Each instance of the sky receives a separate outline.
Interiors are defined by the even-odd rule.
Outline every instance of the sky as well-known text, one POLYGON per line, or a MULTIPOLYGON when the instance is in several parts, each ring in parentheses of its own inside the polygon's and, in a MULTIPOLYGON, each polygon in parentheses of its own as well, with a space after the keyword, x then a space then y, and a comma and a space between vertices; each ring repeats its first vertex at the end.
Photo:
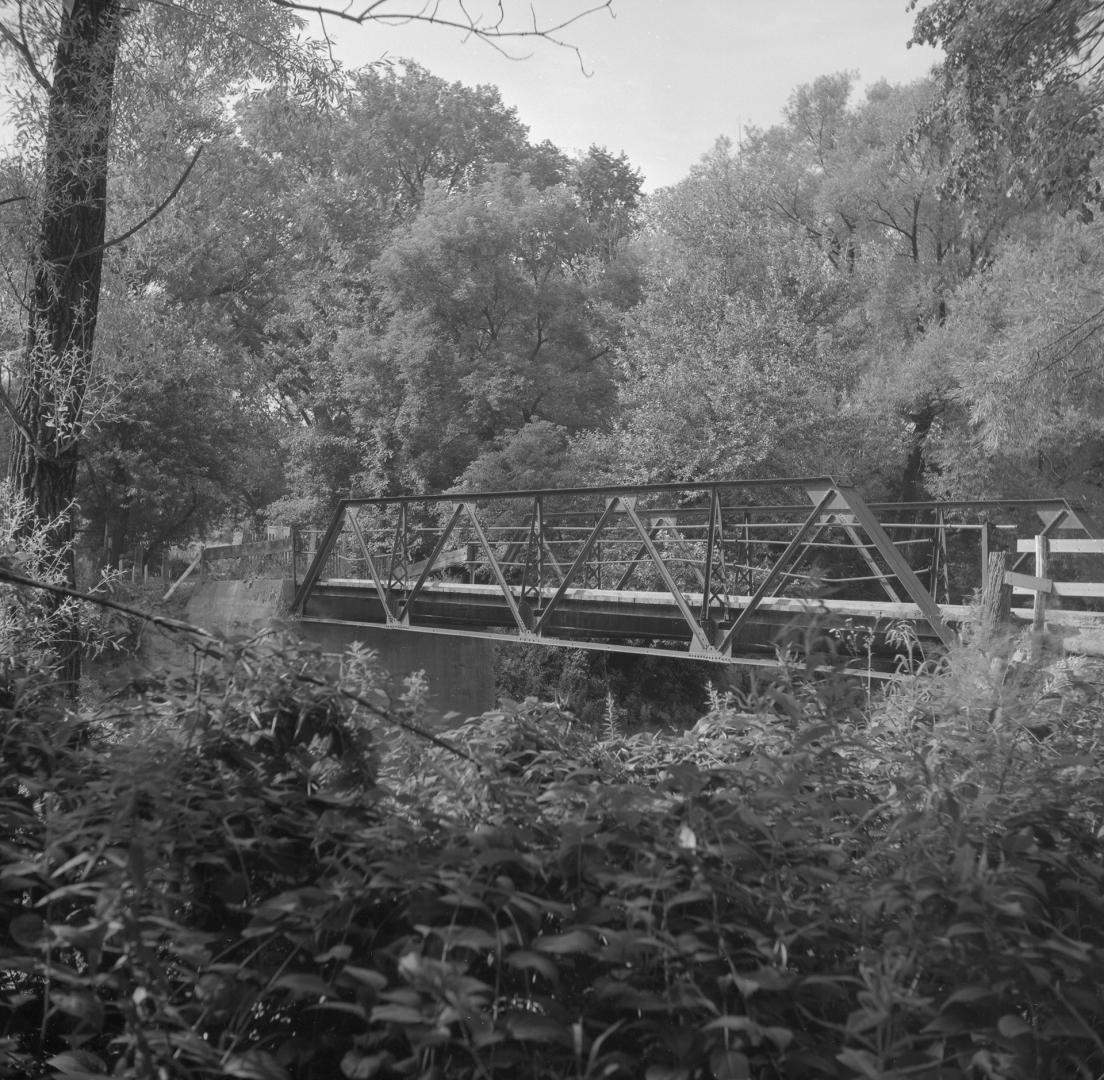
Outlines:
MULTIPOLYGON (((646 191, 678 182, 721 135, 737 140, 747 126, 768 127, 778 121, 793 89, 819 76, 845 70, 859 72, 861 88, 885 78, 896 84, 922 77, 940 57, 932 48, 907 47, 913 19, 905 0, 613 0, 613 16, 604 11, 587 16, 563 32, 583 61, 572 50, 537 41, 511 44, 512 59, 483 43, 442 27, 373 25, 358 27, 327 20, 337 57, 352 67, 384 58, 409 57, 440 77, 470 85, 490 83, 499 87, 504 103, 514 106, 536 142, 547 138, 568 153, 583 153, 593 143, 626 156, 644 175, 646 191)), ((587 0, 534 0, 538 16, 548 18, 584 9, 587 0)), ((528 11, 529 3, 514 4, 513 10, 528 11)))

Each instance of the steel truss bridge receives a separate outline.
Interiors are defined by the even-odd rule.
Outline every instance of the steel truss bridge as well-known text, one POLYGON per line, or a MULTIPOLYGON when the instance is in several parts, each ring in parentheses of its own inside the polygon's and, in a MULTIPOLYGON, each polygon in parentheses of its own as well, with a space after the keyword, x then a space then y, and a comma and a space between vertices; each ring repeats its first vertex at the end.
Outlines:
POLYGON ((896 644, 907 637, 921 647, 950 645, 983 581, 990 550, 1009 550, 1011 570, 1024 569, 1015 559, 1018 539, 1035 536, 1099 537, 1100 533, 1086 515, 1062 499, 956 502, 866 503, 854 487, 826 477, 443 494, 342 500, 296 592, 295 611, 305 621, 389 627, 394 630, 692 658, 726 664, 774 664, 787 637, 807 652, 810 626, 869 668, 872 655, 891 667, 896 644))

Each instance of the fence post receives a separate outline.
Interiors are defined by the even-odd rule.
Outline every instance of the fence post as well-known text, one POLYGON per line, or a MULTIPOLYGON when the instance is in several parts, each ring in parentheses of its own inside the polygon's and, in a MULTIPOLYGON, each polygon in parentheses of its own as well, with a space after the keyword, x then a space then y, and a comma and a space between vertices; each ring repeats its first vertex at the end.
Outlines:
POLYGON ((1007 554, 1003 551, 990 551, 988 555, 986 575, 982 588, 980 622, 981 638, 987 641, 1001 632, 1002 628, 1010 622, 1011 612, 1012 586, 1005 583, 1005 574, 1007 562, 1007 554))
MULTIPOLYGON (((1044 534, 1037 534, 1035 538, 1035 577, 1042 579, 1049 579, 1050 550, 1048 537, 1044 534)), ((1047 597, 1046 592, 1038 589, 1034 594, 1032 625, 1033 632, 1037 633, 1045 630, 1047 597)))

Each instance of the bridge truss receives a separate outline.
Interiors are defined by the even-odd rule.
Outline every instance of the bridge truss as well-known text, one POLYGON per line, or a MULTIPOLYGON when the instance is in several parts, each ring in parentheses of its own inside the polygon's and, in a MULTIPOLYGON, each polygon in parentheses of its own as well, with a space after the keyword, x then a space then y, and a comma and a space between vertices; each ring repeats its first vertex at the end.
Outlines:
POLYGON ((867 653, 885 651, 895 625, 907 620, 916 639, 939 646, 950 644, 983 577, 989 551, 996 543, 1014 551, 1017 536, 1073 530, 1080 535, 1097 535, 1092 522, 1063 500, 867 504, 853 487, 826 476, 766 480, 462 493, 342 500, 295 595, 299 617, 412 631, 688 657, 721 663, 775 663, 780 635, 810 625, 835 626, 838 640, 861 631, 867 653))

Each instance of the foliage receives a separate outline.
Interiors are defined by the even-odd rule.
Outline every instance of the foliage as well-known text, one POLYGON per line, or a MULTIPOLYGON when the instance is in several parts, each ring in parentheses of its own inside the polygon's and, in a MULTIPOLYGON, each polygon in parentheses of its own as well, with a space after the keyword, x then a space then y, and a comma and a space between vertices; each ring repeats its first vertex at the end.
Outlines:
POLYGON ((593 258, 597 235, 567 186, 542 189, 501 169, 462 196, 432 187, 420 212, 394 239, 373 267, 387 318, 374 379, 382 442, 394 460, 377 459, 383 482, 439 489, 448 486, 493 439, 539 419, 574 429, 599 424, 612 398, 612 370, 609 359, 616 326, 601 291, 607 269, 593 258))
POLYGON ((910 7, 917 9, 914 40, 941 47, 945 55, 940 110, 960 126, 965 136, 947 160, 946 188, 969 194, 1002 175, 1008 188, 1019 197, 1042 194, 1060 209, 1091 213, 1100 203, 1100 186, 1094 165, 1100 142, 1100 108, 1104 86, 1100 79, 1101 5, 1097 0, 929 0, 911 0, 910 7))
MULTIPOLYGON (((93 657, 115 646, 125 634, 125 625, 94 605, 69 597, 58 603, 41 593, 29 592, 9 584, 0 584, 0 702, 11 692, 12 682, 24 676, 26 669, 57 673, 65 653, 76 641, 93 657)), ((30 505, 7 481, 0 481, 0 566, 18 574, 55 585, 65 585, 72 552, 69 548, 59 549, 51 540, 62 528, 57 522, 38 523, 30 505)), ((106 577, 100 586, 109 584, 106 577)))
POLYGON ((710 685, 722 674, 713 664, 695 665, 684 660, 590 650, 523 645, 499 645, 496 650, 496 692, 508 700, 551 700, 578 719, 586 730, 596 731, 608 728, 619 731, 678 729, 689 726, 701 715, 710 685))
POLYGON ((990 266, 956 291, 948 322, 917 345, 902 373, 902 383, 934 374, 948 405, 948 420, 957 413, 958 423, 946 423, 932 440, 931 455, 939 471, 935 490, 973 497, 1050 490, 1078 499, 1099 499, 1098 467, 1104 442, 1101 420, 1104 392, 1101 361, 1099 276, 1100 224, 1067 219, 1043 220, 1033 234, 1001 244, 990 266))
POLYGON ((917 678, 879 704, 862 727, 831 711, 832 689, 794 684, 757 703, 715 697, 706 716, 684 735, 590 733, 554 707, 530 702, 468 721, 448 735, 453 750, 415 735, 367 679, 339 690, 311 676, 316 660, 298 648, 243 645, 206 667, 199 684, 153 686, 144 698, 79 721, 41 706, 28 679, 0 725, 4 799, 1 887, 6 1072, 70 1076, 415 1077, 988 1077, 1006 1080, 1096 1075, 1103 1068, 1101 966, 1104 961, 1104 791, 1097 696, 1065 693, 1044 734, 1030 722, 1055 694, 1034 672, 973 648, 954 654, 941 676, 917 678))
POLYGON ((100 403, 100 414, 87 442, 81 512, 91 535, 103 538, 103 565, 116 566, 127 545, 138 544, 148 558, 169 543, 204 534, 231 514, 240 518, 267 505, 282 486, 277 427, 269 416, 250 406, 249 388, 211 340, 196 340, 174 306, 153 289, 114 310, 102 337, 109 356, 111 392, 100 403), (117 326, 125 311, 128 321, 124 329, 117 326))

